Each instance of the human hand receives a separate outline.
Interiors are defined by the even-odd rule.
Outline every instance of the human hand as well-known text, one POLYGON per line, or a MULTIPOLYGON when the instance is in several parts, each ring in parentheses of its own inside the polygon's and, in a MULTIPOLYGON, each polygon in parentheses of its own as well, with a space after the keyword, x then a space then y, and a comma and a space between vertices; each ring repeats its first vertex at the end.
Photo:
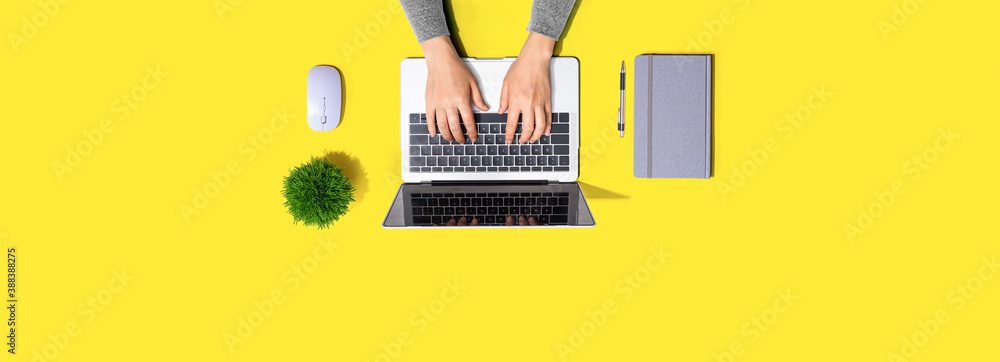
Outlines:
POLYGON ((519 115, 522 120, 522 130, 518 143, 534 142, 540 139, 543 134, 548 135, 551 130, 551 96, 549 70, 550 60, 555 41, 537 33, 530 33, 518 57, 508 70, 503 82, 498 113, 508 112, 508 117, 506 129, 506 144, 513 143, 519 115))
POLYGON ((434 137, 438 131, 445 140, 464 143, 465 139, 460 125, 464 122, 470 139, 475 142, 478 136, 469 99, 481 110, 486 112, 489 108, 483 101, 477 82, 469 69, 458 56, 448 36, 441 36, 424 41, 421 45, 425 56, 428 69, 425 96, 427 124, 430 136, 434 137))

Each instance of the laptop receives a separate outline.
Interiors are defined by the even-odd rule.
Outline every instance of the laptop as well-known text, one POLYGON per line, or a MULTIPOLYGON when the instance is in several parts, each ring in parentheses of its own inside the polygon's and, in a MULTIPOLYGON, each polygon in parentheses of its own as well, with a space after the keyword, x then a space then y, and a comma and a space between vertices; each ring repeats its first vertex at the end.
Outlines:
MULTIPOLYGON (((424 58, 405 58, 400 65, 400 120, 401 172, 403 181, 383 222, 383 228, 430 228, 455 226, 464 217, 468 227, 502 227, 530 225, 534 227, 593 227, 595 222, 577 180, 579 171, 579 61, 572 57, 552 57, 550 65, 550 82, 552 98, 552 126, 550 135, 530 144, 505 144, 507 114, 497 114, 503 78, 515 58, 462 58, 477 80, 489 111, 481 112, 473 106, 475 122, 479 136, 475 143, 470 140, 464 123, 462 129, 467 141, 463 144, 445 140, 439 135, 430 138, 427 124, 424 99, 427 70, 424 58), (471 225, 474 218, 478 226, 471 225)), ((515 139, 520 136, 520 124, 515 139)))

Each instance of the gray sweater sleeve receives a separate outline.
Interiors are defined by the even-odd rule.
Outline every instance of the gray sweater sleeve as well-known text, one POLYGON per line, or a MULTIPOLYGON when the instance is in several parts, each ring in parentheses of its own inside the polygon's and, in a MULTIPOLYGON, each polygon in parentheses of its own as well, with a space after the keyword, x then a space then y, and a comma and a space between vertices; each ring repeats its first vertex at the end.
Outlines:
MULTIPOLYGON (((400 0, 403 9, 419 42, 443 35, 450 35, 444 14, 442 0, 400 0)), ((527 31, 538 33, 558 41, 561 35, 576 0, 534 0, 529 23, 527 31)))
POLYGON ((444 35, 450 35, 444 14, 442 0, 400 0, 402 7, 419 43, 429 39, 444 35))
POLYGON ((540 34, 557 41, 559 40, 575 2, 575 0, 534 0, 532 8, 531 15, 527 31, 540 34))

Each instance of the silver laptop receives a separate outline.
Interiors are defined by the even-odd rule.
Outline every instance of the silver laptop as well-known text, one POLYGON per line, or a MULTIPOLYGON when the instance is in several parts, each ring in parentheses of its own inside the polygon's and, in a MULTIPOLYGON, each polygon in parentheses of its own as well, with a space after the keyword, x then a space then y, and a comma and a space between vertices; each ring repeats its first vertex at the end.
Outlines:
MULTIPOLYGON (((526 219, 540 227, 593 227, 595 222, 578 184, 579 114, 579 61, 571 57, 553 57, 550 64, 552 104, 552 127, 550 135, 530 144, 505 144, 507 114, 497 114, 504 76, 515 58, 463 58, 476 78, 489 111, 481 112, 473 106, 475 122, 479 136, 476 143, 467 138, 464 144, 443 140, 439 134, 430 138, 427 126, 424 97, 427 72, 424 58, 405 58, 400 65, 400 108, 401 174, 404 182, 397 193, 383 223, 384 228, 442 227, 457 223, 463 216, 470 225, 474 218, 479 225, 467 227, 506 227, 512 222, 517 227, 526 219)), ((468 134, 463 123, 463 133, 468 134)))

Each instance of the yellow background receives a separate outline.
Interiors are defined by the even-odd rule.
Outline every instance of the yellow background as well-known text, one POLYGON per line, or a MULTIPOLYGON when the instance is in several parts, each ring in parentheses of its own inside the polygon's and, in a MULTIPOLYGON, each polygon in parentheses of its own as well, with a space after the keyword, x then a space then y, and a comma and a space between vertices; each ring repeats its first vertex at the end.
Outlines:
MULTIPOLYGON (((218 2, 68 1, 16 51, 10 40, 42 7, 36 0, 0 4, 0 22, 6 41, 0 54, 2 129, 0 133, 0 244, 18 248, 18 350, 11 360, 28 361, 47 348, 52 361, 303 360, 374 361, 402 331, 413 339, 392 361, 560 361, 557 349, 609 298, 618 307, 566 361, 712 361, 735 341, 744 347, 738 361, 885 361, 942 308, 951 319, 912 356, 914 361, 998 361, 1000 280, 986 281, 960 311, 947 297, 967 282, 998 252, 996 170, 998 57, 995 2, 925 1, 885 39, 877 23, 891 19, 899 0, 828 2, 798 1, 581 1, 558 53, 581 61, 581 151, 589 155, 580 178, 598 224, 596 228, 569 230, 384 230, 379 226, 399 183, 398 64, 402 58, 422 55, 404 15, 385 1, 238 2, 218 2), (704 52, 716 53, 715 176, 712 180, 642 180, 631 176, 631 135, 613 137, 619 62, 630 64, 637 54, 685 52, 700 35, 704 52), (281 182, 288 169, 324 152, 344 152, 359 192, 349 214, 327 231, 292 224, 282 205, 281 182), (306 72, 315 64, 337 65, 346 81, 346 111, 339 129, 324 133, 310 131, 305 120, 306 72), (907 188, 852 244, 843 229, 897 179, 907 188), (107 117, 115 127, 61 181, 53 167, 107 117), (903 170, 907 161, 933 146, 939 131, 950 128, 961 137, 915 180, 903 170), (781 120, 807 103, 813 86, 835 93, 789 137, 777 129, 781 120), (180 211, 232 161, 240 168, 218 194, 186 221, 180 211), (786 287, 800 298, 753 342, 743 327, 765 314, 786 287), (113 107, 157 66, 170 74, 123 118, 113 107), (232 351, 224 341, 277 289, 282 302, 232 351), (434 304, 454 277, 467 288, 419 333, 410 315, 434 304), (654 247, 672 255, 627 301, 616 285, 644 269, 654 247), (779 146, 734 193, 718 190, 772 137, 779 146), (249 160, 242 144, 268 130, 275 108, 295 117, 249 160), (305 264, 312 270, 296 289, 284 276, 305 264), (328 258, 315 264, 315 250, 327 239, 339 245, 328 258), (88 298, 110 301, 88 321, 88 298), (124 288, 112 282, 122 268, 133 278, 124 288), (61 341, 66 325, 75 324, 80 332, 61 341), (366 43, 357 34, 368 26, 373 34, 366 43), (723 10, 732 14, 719 29, 723 10)), ((515 56, 525 37, 531 1, 506 2, 457 2, 453 5, 461 40, 471 57, 515 56)))

